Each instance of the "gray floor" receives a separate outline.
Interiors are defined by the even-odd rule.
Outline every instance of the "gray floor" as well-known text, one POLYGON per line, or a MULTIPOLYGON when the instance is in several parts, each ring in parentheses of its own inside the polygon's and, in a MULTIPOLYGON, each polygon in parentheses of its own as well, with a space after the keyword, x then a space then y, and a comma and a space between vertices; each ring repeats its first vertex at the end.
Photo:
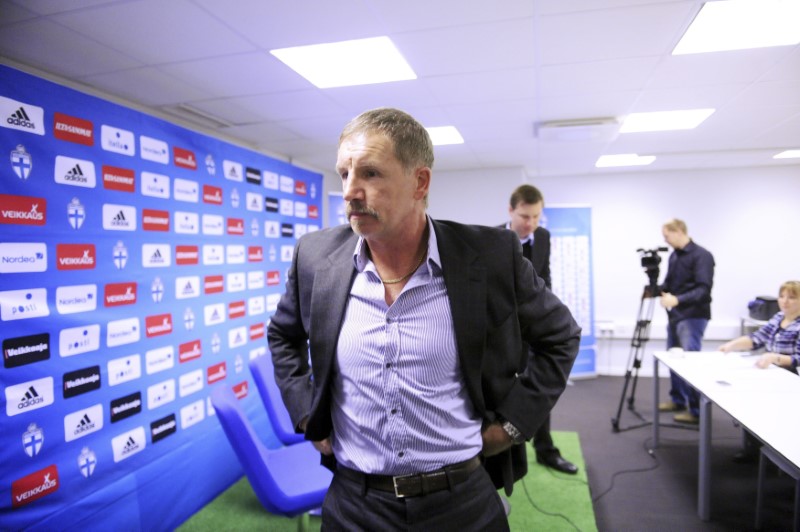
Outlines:
MULTIPOLYGON (((627 409, 633 377, 630 382, 619 420, 619 432, 612 431, 611 419, 616 416, 625 381, 624 377, 599 377, 572 382, 553 411, 551 429, 578 431, 585 462, 599 531, 662 531, 754 530, 757 464, 736 464, 730 458, 741 446, 741 431, 727 414, 713 406, 712 474, 711 522, 702 522, 697 515, 697 499, 698 435, 696 431, 662 426, 660 447, 651 454, 647 452, 652 446, 652 428, 647 426, 625 430, 642 422, 627 409)), ((771 467, 768 472, 763 530, 792 530, 794 481, 771 467)), ((640 377, 636 381, 637 389, 634 397, 634 408, 647 419, 651 419, 653 379, 640 377)), ((662 400, 666 400, 670 382, 661 380, 662 400)), ((661 423, 672 423, 670 414, 661 414, 661 423)))

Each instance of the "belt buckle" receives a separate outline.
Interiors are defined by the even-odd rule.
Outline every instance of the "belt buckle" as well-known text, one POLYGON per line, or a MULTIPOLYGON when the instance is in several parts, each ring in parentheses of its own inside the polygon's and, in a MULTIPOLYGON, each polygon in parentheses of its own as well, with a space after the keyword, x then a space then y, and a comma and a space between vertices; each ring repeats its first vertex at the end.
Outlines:
POLYGON ((409 495, 401 492, 402 487, 398 485, 398 480, 402 481, 403 480, 417 475, 411 474, 406 475, 393 476, 392 478, 395 496, 400 499, 401 498, 405 498, 409 495))

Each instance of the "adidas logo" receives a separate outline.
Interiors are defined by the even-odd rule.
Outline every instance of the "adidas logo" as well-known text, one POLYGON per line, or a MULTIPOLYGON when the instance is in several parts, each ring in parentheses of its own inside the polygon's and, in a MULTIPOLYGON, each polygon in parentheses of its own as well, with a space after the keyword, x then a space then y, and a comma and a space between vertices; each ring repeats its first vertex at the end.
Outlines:
POLYGON ((122 223, 126 222, 126 219, 123 211, 119 211, 115 217, 114 215, 113 221, 115 222, 122 223))
POLYGON ((70 182, 87 183, 88 181, 81 168, 80 165, 77 164, 65 174, 64 179, 65 181, 70 182))
POLYGON ((33 386, 30 386, 26 392, 21 399, 18 407, 19 409, 26 408, 33 405, 42 403, 44 400, 39 394, 33 386))
POLYGON ((132 437, 133 436, 129 436, 125 443, 123 451, 125 452, 129 452, 134 450, 138 448, 138 444, 137 443, 132 437))
POLYGON ((35 129, 36 125, 32 123, 30 118, 23 107, 20 107, 17 111, 11 114, 7 119, 7 123, 17 126, 25 127, 31 129, 35 129))

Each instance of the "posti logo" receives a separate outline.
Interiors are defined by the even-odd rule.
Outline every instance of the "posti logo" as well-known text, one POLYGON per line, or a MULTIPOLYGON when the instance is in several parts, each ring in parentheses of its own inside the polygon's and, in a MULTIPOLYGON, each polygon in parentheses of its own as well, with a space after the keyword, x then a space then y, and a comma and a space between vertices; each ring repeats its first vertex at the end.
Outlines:
POLYGON ((68 115, 58 112, 54 112, 54 124, 53 129, 54 137, 60 140, 76 143, 88 146, 94 146, 94 129, 91 121, 68 115))
POLYGON ((141 172, 141 184, 140 188, 142 195, 152 197, 163 199, 169 199, 170 195, 170 180, 169 176, 150 172, 141 172))
POLYGON ((0 194, 0 224, 30 225, 39 226, 45 225, 46 221, 46 211, 47 203, 45 199, 35 197, 0 194))
POLYGON ((176 397, 176 385, 174 379, 169 379, 152 385, 147 388, 148 411, 159 407, 174 401, 176 397))
POLYGON ((279 177, 277 173, 269 171, 263 171, 263 186, 268 189, 277 190, 279 187, 279 177))
POLYGON ((67 357, 98 350, 100 346, 100 324, 91 324, 77 327, 62 329, 59 334, 59 355, 62 357, 67 357))
POLYGON ((101 146, 103 150, 114 152, 129 156, 135 155, 135 139, 134 134, 130 131, 103 124, 101 127, 101 146))
POLYGON ((229 292, 235 292, 242 291, 246 289, 246 276, 244 272, 233 272, 227 274, 226 281, 226 290, 229 292))
POLYGON ((135 304, 137 301, 137 282, 123 282, 121 283, 110 283, 105 285, 104 290, 104 306, 109 307, 135 304))
POLYGON ((181 425, 181 429, 186 429, 200 422, 205 418, 204 401, 202 400, 198 400, 185 406, 180 409, 181 425))
POLYGON ((207 244, 203 246, 203 265, 219 265, 224 264, 225 256, 225 249, 223 245, 217 244, 207 244))
POLYGON ((197 339, 192 341, 183 343, 179 345, 179 362, 183 363, 200 358, 202 355, 201 340, 197 339))
POLYGON ((200 228, 199 217, 198 213, 182 211, 174 211, 174 231, 178 234, 198 234, 200 228))
POLYGON ((85 244, 57 244, 56 253, 56 264, 58 270, 79 270, 94 269, 96 265, 96 250, 94 244, 87 243, 85 244))
POLYGON ((46 377, 6 387, 5 389, 6 407, 6 412, 9 417, 39 409, 54 404, 54 382, 52 376, 46 377))
POLYGON ((175 261, 177 265, 195 265, 199 264, 199 247, 196 245, 176 245, 175 252, 175 261))
POLYGON ((54 180, 58 184, 90 188, 96 188, 96 176, 95 167, 93 162, 60 155, 56 155, 54 170, 54 180))
POLYGON ((15 508, 23 506, 28 504, 43 497, 51 494, 58 490, 60 483, 56 465, 53 464, 12 482, 11 492, 12 496, 12 506, 15 508))
POLYGON ((114 386, 137 379, 141 377, 141 356, 138 354, 128 356, 110 360, 107 362, 108 386, 114 386))
POLYGON ((151 209, 142 209, 142 229, 146 231, 157 231, 168 232, 170 229, 170 212, 168 211, 151 209))
POLYGON ((43 288, 36 288, 32 289, 14 290, 0 292, 0 319, 3 321, 8 321, 40 317, 48 316, 50 312, 47 302, 47 289, 43 288))
POLYGON ((193 170, 197 170, 197 159, 194 152, 186 149, 175 146, 173 146, 173 158, 176 166, 193 170))
POLYGON ((0 273, 43 272, 47 270, 47 247, 45 243, 41 242, 16 242, 12 243, 0 243, 0 273))
POLYGON ((210 275, 204 277, 204 293, 207 294, 222 293, 224 290, 224 279, 223 275, 210 275))
POLYGON ((107 165, 102 165, 102 172, 103 185, 105 189, 131 193, 135 192, 136 188, 135 170, 107 165))
POLYGON ((202 195, 204 203, 216 205, 222 205, 223 199, 222 188, 205 184, 203 186, 203 191, 202 195))
POLYGON ((207 369, 206 381, 208 385, 210 385, 220 381, 227 377, 227 368, 225 362, 221 362, 210 366, 207 369))
POLYGON ((44 118, 43 120, 44 112, 43 108, 14 100, 10 98, 0 96, 0 117, 3 120, 0 123, 3 127, 41 135, 45 135, 44 118))
POLYGON ((249 298, 248 299, 248 315, 253 316, 264 314, 266 310, 265 303, 265 296, 254 296, 249 298))
POLYGON ((171 314, 170 313, 155 315, 145 317, 145 323, 146 335, 148 338, 172 333, 173 329, 173 323, 171 314))

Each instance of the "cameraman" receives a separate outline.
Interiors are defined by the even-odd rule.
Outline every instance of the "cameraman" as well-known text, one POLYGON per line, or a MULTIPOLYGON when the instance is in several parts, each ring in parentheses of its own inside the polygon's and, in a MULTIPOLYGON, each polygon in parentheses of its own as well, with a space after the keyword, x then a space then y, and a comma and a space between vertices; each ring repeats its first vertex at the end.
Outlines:
MULTIPOLYGON (((685 221, 674 218, 663 225, 662 232, 665 240, 674 250, 669 258, 667 274, 661 287, 661 304, 668 312, 667 348, 679 347, 686 351, 700 351, 704 332, 711 316, 710 311, 711 293, 715 263, 712 254, 704 248, 694 243, 688 235, 685 221)), ((676 374, 671 371, 671 401, 659 403, 659 411, 679 412, 674 417, 675 421, 684 423, 697 424, 699 420, 699 398, 697 391, 676 374), (680 412, 688 408, 688 412, 680 412)))

